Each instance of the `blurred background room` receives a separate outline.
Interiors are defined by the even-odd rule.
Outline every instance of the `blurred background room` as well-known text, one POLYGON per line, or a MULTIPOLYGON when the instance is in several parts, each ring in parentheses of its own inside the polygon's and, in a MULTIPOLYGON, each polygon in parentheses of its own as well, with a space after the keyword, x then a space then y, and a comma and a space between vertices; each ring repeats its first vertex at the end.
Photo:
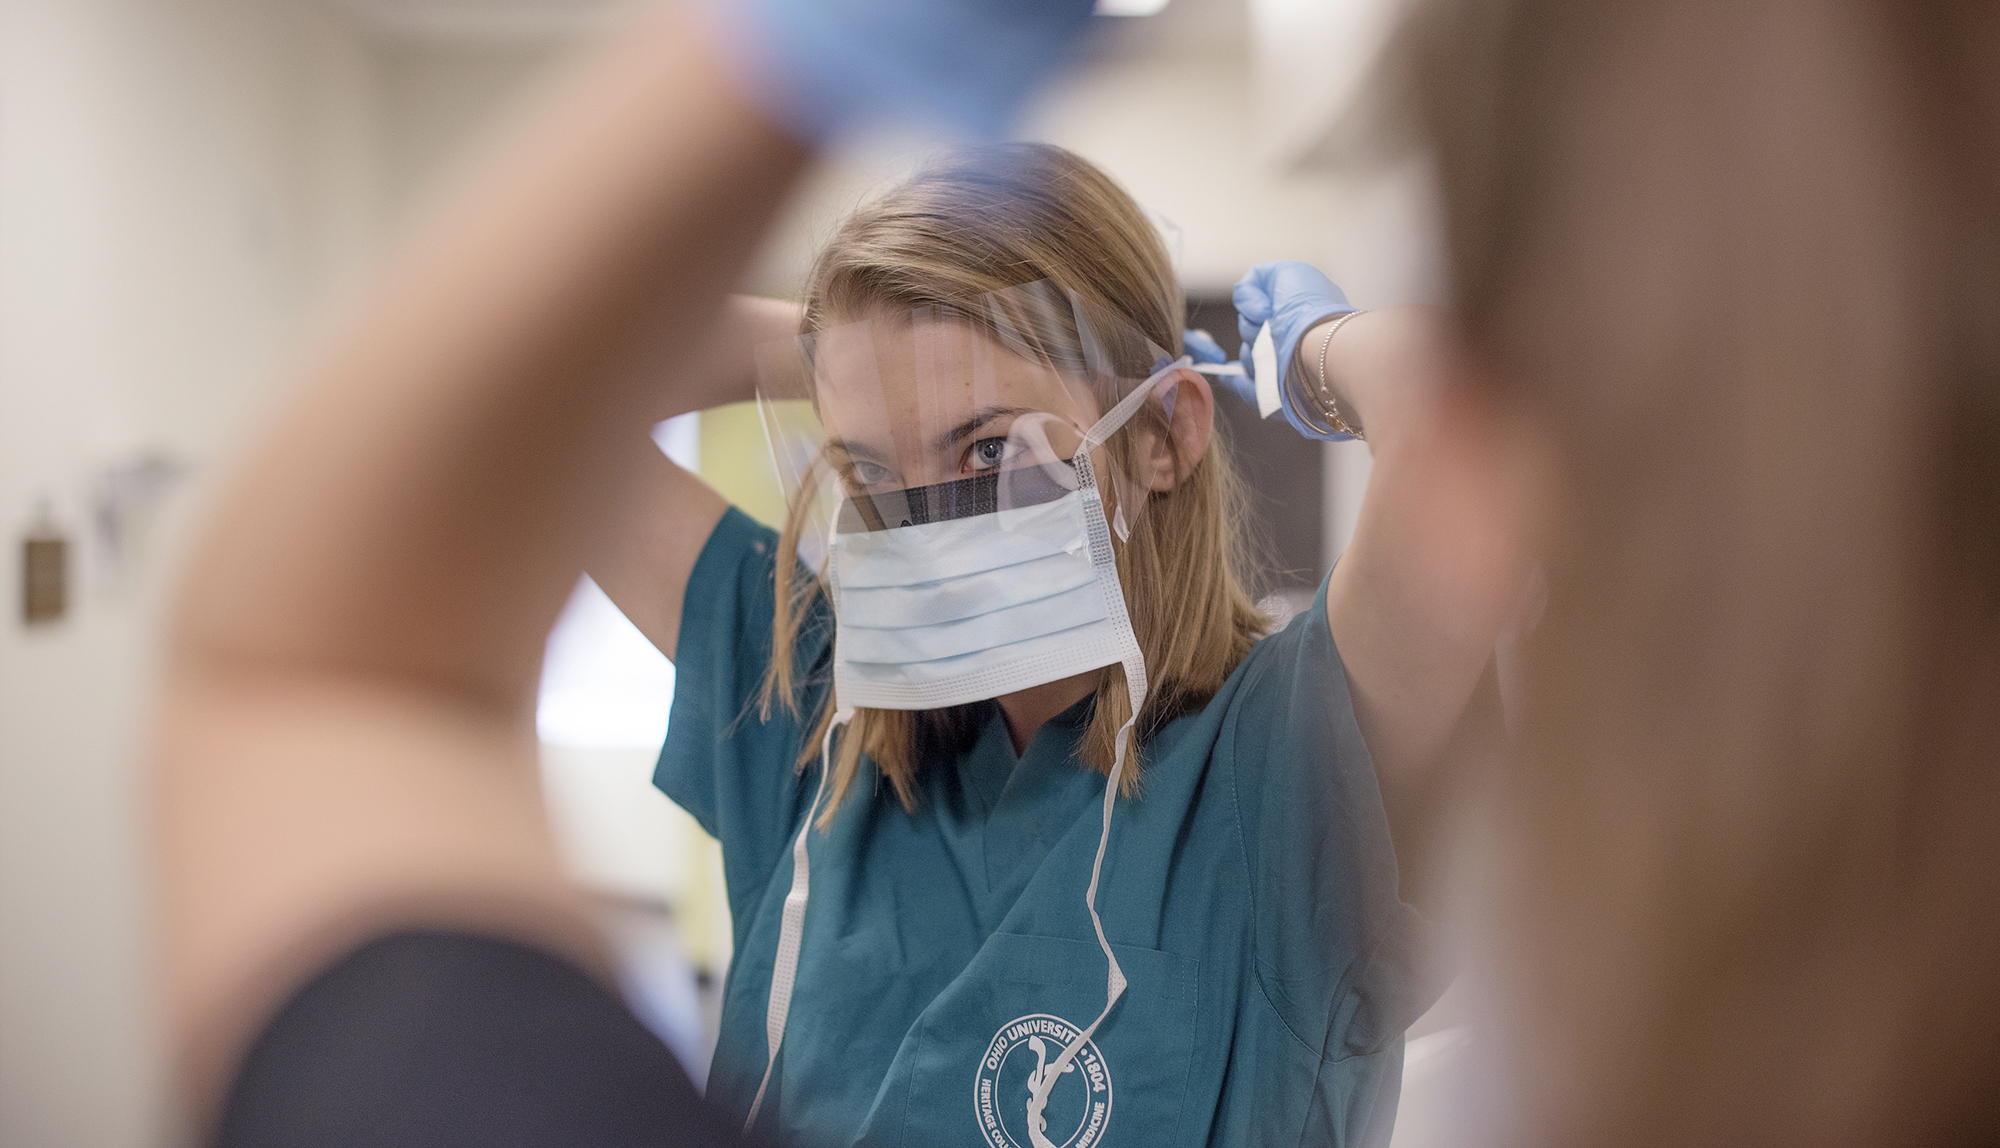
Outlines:
MULTIPOLYGON (((291 359, 468 150, 612 11, 598 0, 0 0, 0 517, 10 535, 8 621, 0 630, 0 1146, 145 1146, 173 1141, 146 970, 150 924, 141 761, 165 603, 207 495, 278 394, 291 359)), ((1018 134, 1060 144, 1103 166, 1163 221, 1190 297, 1190 320, 1236 352, 1229 288, 1253 263, 1287 257, 1324 267, 1361 308, 1440 298, 1423 165, 1379 130, 1383 50, 1403 6, 1396 0, 1103 0, 1083 62, 1035 103, 1018 134)), ((730 940, 716 845, 649 783, 673 696, 673 669, 586 579, 550 639, 539 712, 548 806, 578 878, 600 898, 638 1009, 702 1079, 730 940)), ((1271 573, 1260 592, 1301 605, 1340 552, 1369 469, 1365 446, 1314 443, 1225 403, 1271 573)), ((794 293, 817 241, 854 205, 944 144, 932 138, 863 140, 820 169, 774 235, 746 291, 794 293)), ((754 516, 774 523, 781 500, 755 412, 747 405, 661 423, 654 439, 754 516)), ((1401 1144, 1421 1143, 1423 1110, 1407 1105, 1401 1144)), ((1410 1096, 1422 1090, 1425 1046, 1412 1045, 1410 1096)))

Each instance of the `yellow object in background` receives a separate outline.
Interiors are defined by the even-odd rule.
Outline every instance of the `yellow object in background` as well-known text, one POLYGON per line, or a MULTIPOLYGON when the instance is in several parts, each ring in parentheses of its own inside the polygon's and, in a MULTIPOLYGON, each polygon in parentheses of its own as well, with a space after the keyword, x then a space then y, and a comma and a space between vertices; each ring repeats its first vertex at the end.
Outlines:
POLYGON ((774 529, 782 529, 789 486, 808 468, 822 432, 811 404, 804 400, 735 404, 702 412, 699 419, 699 475, 713 488, 755 520, 774 529), (794 453, 784 460, 784 476, 772 456, 774 436, 779 450, 794 453))
MULTIPOLYGON (((740 403, 701 412, 698 424, 698 475, 744 513, 774 529, 781 529, 786 508, 785 490, 771 456, 763 421, 756 403, 740 403)), ((697 969, 719 981, 729 962, 732 935, 720 847, 687 815, 674 807, 675 846, 682 867, 670 893, 687 956, 697 969)), ((816 420, 807 402, 773 404, 765 409, 783 422, 797 421, 816 430, 816 420)))
POLYGON ((711 837, 688 815, 675 806, 674 811, 684 817, 686 827, 680 841, 685 867, 678 906, 681 941, 692 966, 719 987, 733 953, 732 921, 727 899, 722 854, 719 843, 711 837))
MULTIPOLYGON (((785 493, 772 460, 757 403, 740 403, 701 412, 699 426, 699 474, 702 479, 750 517, 774 529, 781 529, 785 512, 785 493)), ((807 403, 777 405, 799 407, 807 419, 812 418, 807 403)))

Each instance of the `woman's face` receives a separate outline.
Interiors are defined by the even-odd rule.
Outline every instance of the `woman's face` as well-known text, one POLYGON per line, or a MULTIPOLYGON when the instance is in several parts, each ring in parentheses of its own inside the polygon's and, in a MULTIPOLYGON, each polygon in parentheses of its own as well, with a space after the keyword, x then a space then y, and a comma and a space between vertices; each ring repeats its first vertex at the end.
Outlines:
POLYGON ((1014 354, 961 320, 900 317, 828 328, 815 339, 815 383, 818 412, 826 432, 829 456, 849 496, 929 486, 1024 466, 1048 464, 1070 459, 1101 412, 1089 389, 1053 369, 1014 354))

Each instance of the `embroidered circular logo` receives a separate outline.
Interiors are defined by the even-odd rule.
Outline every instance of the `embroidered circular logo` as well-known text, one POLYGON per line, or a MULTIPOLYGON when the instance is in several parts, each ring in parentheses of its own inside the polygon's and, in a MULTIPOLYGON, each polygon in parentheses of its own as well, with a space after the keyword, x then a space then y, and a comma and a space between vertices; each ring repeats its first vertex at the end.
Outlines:
POLYGON ((1112 1109, 1112 1085, 1105 1061, 1093 1042, 1084 1042, 1070 1062, 1058 1067, 1063 1050, 1081 1034, 1079 1028, 1062 1018, 1044 1014, 1031 1014, 1006 1023, 995 1035, 979 1063, 975 1081, 975 1111, 982 1134, 990 1148, 1091 1148, 1101 1140, 1112 1109))

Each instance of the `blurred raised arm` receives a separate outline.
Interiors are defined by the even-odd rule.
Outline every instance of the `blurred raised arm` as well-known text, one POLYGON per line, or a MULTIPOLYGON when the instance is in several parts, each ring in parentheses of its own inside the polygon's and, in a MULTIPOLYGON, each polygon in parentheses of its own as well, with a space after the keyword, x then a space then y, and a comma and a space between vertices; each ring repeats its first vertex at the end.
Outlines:
POLYGON ((560 82, 418 234, 350 325, 313 360, 297 400, 236 477, 188 574, 169 649, 157 782, 166 990, 172 1038, 198 1123, 256 1025, 303 975, 370 935, 399 926, 440 926, 504 932, 600 968, 594 932, 560 874, 540 808, 531 704, 545 635, 630 469, 616 445, 664 414, 660 379, 642 368, 663 347, 705 349, 725 314, 725 296, 805 161, 805 151, 744 100, 688 25, 657 15, 623 33, 560 82))
POLYGON ((1317 375, 1322 360, 1343 419, 1363 432, 1374 463, 1352 540, 1331 574, 1327 591, 1329 624, 1344 664, 1357 717, 1373 758, 1404 877, 1404 898, 1427 910, 1436 894, 1437 832, 1454 796, 1452 741, 1471 719, 1484 723, 1480 733, 1498 734, 1498 693, 1473 706, 1503 630, 1516 614, 1526 574, 1521 524, 1503 515, 1464 515, 1458 509, 1491 501, 1454 496, 1451 486, 1510 472, 1474 455, 1508 448, 1490 425, 1499 415, 1481 408, 1453 372, 1465 369, 1451 346, 1441 311, 1415 306, 1370 311, 1318 324, 1300 342, 1301 368, 1317 375))
POLYGON ((1521 526, 1501 514, 1464 516, 1458 509, 1479 501, 1455 497, 1452 485, 1520 469, 1482 470, 1478 454, 1504 448, 1506 436, 1494 433, 1496 412, 1475 409, 1475 388, 1458 385, 1466 367, 1453 348, 1443 313, 1410 305, 1358 313, 1335 284, 1316 268, 1294 260, 1258 264, 1237 283, 1233 295, 1246 351, 1266 323, 1292 385, 1280 387, 1287 421, 1308 438, 1343 439, 1342 427, 1363 433, 1374 463, 1353 538, 1332 572, 1327 591, 1329 624, 1344 667, 1356 717, 1370 751, 1397 851, 1405 899, 1421 905, 1437 892, 1431 877, 1436 831, 1455 789, 1451 763, 1463 756, 1446 752, 1471 717, 1491 733, 1497 717, 1497 685, 1488 705, 1472 705, 1503 628, 1512 616, 1523 580, 1521 526))
MULTIPOLYGON (((616 513, 589 548, 587 571, 634 625, 668 658, 674 658, 686 583, 707 540, 728 506, 723 497, 661 454, 643 434, 634 433, 622 445, 629 459, 616 513)), ((674 371, 678 385, 662 390, 661 416, 751 400, 755 396, 755 346, 797 336, 802 312, 800 304, 738 295, 730 299, 711 342, 699 361, 680 363, 674 371)))

